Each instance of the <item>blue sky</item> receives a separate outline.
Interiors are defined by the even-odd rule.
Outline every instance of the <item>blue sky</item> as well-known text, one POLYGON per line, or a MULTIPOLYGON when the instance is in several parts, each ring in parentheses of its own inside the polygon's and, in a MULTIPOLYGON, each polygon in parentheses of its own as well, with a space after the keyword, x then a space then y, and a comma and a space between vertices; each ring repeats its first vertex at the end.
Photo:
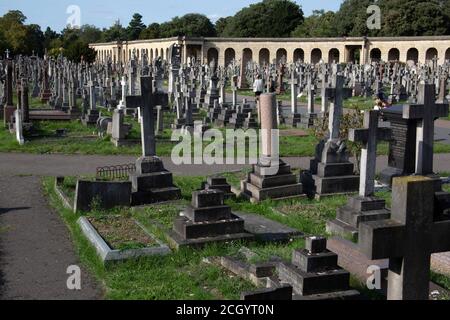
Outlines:
MULTIPOLYGON (((28 18, 27 23, 33 23, 38 24, 44 29, 48 26, 55 30, 59 31, 65 27, 69 15, 65 12, 70 5, 78 5, 81 10, 81 23, 95 25, 99 27, 108 27, 113 24, 115 20, 120 19, 123 25, 127 25, 133 13, 138 12, 142 15, 145 25, 154 22, 164 22, 175 16, 193 12, 205 14, 214 21, 220 17, 232 15, 249 4, 259 2, 258 0, 160 0, 78 0, 0 0, 0 16, 11 10, 21 10, 28 18)), ((296 0, 303 8, 306 16, 316 9, 337 10, 342 0, 296 0)))

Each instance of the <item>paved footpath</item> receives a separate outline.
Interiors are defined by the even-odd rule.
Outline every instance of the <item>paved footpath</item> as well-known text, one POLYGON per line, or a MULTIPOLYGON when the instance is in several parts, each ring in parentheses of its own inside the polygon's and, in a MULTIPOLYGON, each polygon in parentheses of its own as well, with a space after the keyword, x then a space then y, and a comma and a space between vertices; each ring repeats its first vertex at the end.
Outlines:
POLYGON ((35 176, 6 176, 3 171, 0 177, 0 299, 28 300, 81 299, 86 300, 98 299, 102 297, 102 288, 82 267, 81 274, 81 291, 67 290, 67 284, 68 274, 66 274, 68 266, 81 265, 75 252, 69 231, 57 213, 50 208, 43 193, 41 179, 35 176))
MULTIPOLYGON (((15 153, 0 153, 0 176, 9 175, 30 175, 45 176, 95 175, 97 167, 125 164, 134 163, 137 157, 132 156, 108 156, 86 155, 57 155, 59 154, 46 155, 15 153)), ((162 157, 166 168, 174 173, 174 175, 193 176, 205 176, 219 173, 235 171, 250 167, 247 165, 175 165, 169 157, 162 157)), ((434 154, 434 170, 437 172, 450 172, 450 154, 434 154)), ((294 168, 308 168, 311 157, 287 157, 283 159, 294 168)), ((387 167, 387 156, 382 156, 377 159, 377 169, 381 170, 387 167)))

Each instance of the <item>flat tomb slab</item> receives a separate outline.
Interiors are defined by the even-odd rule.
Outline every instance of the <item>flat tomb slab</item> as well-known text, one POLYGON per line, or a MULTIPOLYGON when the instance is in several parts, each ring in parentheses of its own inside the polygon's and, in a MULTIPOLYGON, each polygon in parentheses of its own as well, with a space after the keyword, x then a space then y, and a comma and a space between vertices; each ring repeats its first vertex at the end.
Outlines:
POLYGON ((244 220, 244 227, 246 231, 254 235, 257 240, 270 242, 275 241, 288 241, 293 238, 303 237, 303 233, 296 229, 287 226, 275 221, 271 220, 259 215, 243 213, 237 213, 233 213, 240 218, 244 220))
MULTIPOLYGON (((105 265, 110 262, 121 261, 148 256, 169 254, 171 251, 169 247, 161 242, 152 235, 140 224, 135 220, 131 218, 127 218, 112 216, 104 219, 110 219, 111 228, 118 228, 125 223, 129 225, 133 223, 130 228, 126 228, 132 233, 125 236, 129 237, 140 233, 139 237, 148 239, 140 243, 119 243, 103 238, 97 228, 101 229, 104 227, 100 223, 98 223, 92 218, 86 217, 82 217, 77 221, 83 233, 94 247, 105 265), (127 219, 127 221, 121 220, 119 219, 127 219), (94 225, 96 223, 97 229, 94 225)), ((108 230, 103 229, 105 233, 108 234, 108 230)), ((122 231, 125 233, 128 231, 122 231)))
POLYGON ((188 247, 201 248, 208 244, 218 243, 225 242, 237 241, 254 240, 254 235, 247 233, 241 233, 221 235, 213 237, 209 237, 192 239, 184 239, 177 233, 172 230, 167 232, 166 236, 169 243, 172 248, 179 249, 182 247, 188 247))

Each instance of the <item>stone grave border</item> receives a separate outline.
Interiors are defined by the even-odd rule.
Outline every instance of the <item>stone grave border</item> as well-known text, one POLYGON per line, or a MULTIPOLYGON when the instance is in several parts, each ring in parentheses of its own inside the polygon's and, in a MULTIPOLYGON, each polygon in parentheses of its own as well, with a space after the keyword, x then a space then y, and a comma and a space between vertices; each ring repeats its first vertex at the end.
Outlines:
POLYGON ((140 223, 137 220, 133 219, 136 224, 154 241, 157 243, 157 246, 138 249, 119 250, 115 250, 111 248, 88 220, 86 217, 80 217, 77 222, 77 223, 88 240, 95 248, 103 263, 106 264, 112 262, 118 262, 143 257, 147 257, 157 255, 167 255, 172 252, 169 247, 158 239, 152 234, 140 223))
POLYGON ((56 177, 55 179, 54 190, 65 208, 71 210, 73 213, 73 209, 74 207, 69 198, 63 191, 60 187, 60 184, 62 184, 64 180, 64 177, 56 177))

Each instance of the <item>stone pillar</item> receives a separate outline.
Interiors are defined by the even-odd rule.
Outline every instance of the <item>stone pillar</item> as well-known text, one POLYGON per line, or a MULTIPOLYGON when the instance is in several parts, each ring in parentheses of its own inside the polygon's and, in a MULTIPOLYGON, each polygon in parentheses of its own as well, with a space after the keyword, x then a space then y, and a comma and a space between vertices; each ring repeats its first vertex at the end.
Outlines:
POLYGON ((261 128, 262 158, 269 158, 273 155, 272 144, 272 130, 276 130, 277 128, 276 100, 276 96, 273 92, 268 94, 262 94, 260 97, 260 104, 261 124, 261 128))

